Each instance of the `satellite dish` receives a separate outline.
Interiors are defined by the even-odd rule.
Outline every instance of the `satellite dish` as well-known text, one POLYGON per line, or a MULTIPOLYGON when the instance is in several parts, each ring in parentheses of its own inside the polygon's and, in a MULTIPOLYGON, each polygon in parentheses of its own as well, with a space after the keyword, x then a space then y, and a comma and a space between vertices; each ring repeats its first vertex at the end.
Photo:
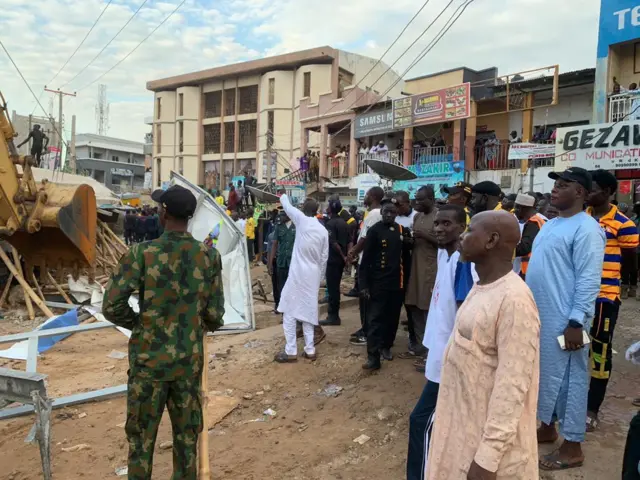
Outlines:
POLYGON ((382 178, 393 181, 400 181, 413 180, 418 178, 416 174, 405 167, 386 161, 374 159, 367 159, 363 161, 367 166, 382 178))
MULTIPOLYGON (((259 200, 264 203, 277 203, 280 201, 278 196, 264 189, 248 186, 245 188, 251 193, 259 200)), ((262 188, 266 188, 266 186, 262 188)))

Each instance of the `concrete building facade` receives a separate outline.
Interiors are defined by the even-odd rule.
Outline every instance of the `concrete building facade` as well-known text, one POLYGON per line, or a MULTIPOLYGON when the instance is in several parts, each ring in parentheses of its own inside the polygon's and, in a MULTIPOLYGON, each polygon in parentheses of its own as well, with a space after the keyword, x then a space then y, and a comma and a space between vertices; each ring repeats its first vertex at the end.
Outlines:
POLYGON ((229 183, 232 177, 248 171, 253 173, 259 181, 282 176, 297 168, 296 160, 308 144, 320 142, 320 132, 306 131, 301 127, 300 105, 302 101, 307 106, 317 105, 322 99, 339 102, 348 88, 358 84, 358 88, 398 96, 403 86, 398 75, 382 63, 370 58, 325 46, 303 51, 235 64, 148 82, 147 88, 155 93, 153 136, 153 185, 157 186, 168 180, 171 170, 180 171, 190 180, 208 188, 222 189, 229 183))
POLYGON ((77 134, 76 139, 76 164, 78 172, 95 179, 117 193, 129 192, 138 187, 142 187, 144 183, 145 166, 144 143, 93 134, 77 134))

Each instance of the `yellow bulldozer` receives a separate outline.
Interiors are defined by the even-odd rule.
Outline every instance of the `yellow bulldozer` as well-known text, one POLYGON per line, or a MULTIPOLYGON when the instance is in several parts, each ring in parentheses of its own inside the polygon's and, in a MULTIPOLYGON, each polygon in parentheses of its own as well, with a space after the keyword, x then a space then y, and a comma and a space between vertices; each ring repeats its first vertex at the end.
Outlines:
POLYGON ((0 240, 5 240, 15 247, 22 256, 28 267, 38 266, 42 268, 67 269, 77 272, 81 269, 94 267, 96 260, 96 246, 97 212, 95 193, 90 185, 62 185, 44 180, 36 183, 32 171, 35 162, 33 157, 19 155, 13 141, 16 133, 8 117, 5 99, 0 92, 0 240))

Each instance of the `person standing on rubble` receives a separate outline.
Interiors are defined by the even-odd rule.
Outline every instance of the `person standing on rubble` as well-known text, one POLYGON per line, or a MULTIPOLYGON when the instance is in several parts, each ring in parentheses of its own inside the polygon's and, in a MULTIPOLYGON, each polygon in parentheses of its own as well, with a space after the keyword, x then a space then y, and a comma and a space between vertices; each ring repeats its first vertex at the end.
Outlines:
POLYGON ((197 480, 197 451, 198 437, 203 427, 201 395, 201 376, 206 364, 203 354, 203 342, 206 331, 215 331, 223 325, 224 305, 221 274, 221 262, 219 253, 193 238, 187 230, 188 221, 196 210, 196 199, 188 189, 175 185, 164 191, 156 189, 151 198, 160 204, 159 219, 165 231, 159 239, 133 246, 120 261, 118 269, 107 285, 103 300, 103 314, 110 321, 119 326, 132 330, 129 346, 129 361, 126 432, 129 444, 128 469, 128 480, 150 480, 152 476, 153 454, 158 428, 166 404, 173 429, 173 479, 197 480), (139 294, 141 313, 137 313, 128 305, 129 298, 136 290, 139 294))

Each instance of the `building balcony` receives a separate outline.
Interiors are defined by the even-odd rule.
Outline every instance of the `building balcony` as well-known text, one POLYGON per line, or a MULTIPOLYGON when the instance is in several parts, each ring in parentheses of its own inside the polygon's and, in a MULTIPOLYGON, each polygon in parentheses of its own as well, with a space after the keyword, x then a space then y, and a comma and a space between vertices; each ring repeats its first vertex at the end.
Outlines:
POLYGON ((521 169, 523 159, 534 163, 536 168, 554 166, 555 154, 555 138, 541 142, 531 143, 518 143, 510 144, 506 141, 501 141, 495 145, 483 145, 474 147, 474 160, 475 170, 498 170, 521 169), (526 151, 521 149, 516 154, 516 148, 518 145, 526 147, 526 151))
POLYGON ((640 116, 640 91, 637 90, 608 96, 609 97, 608 120, 611 123, 626 120, 634 114, 633 117, 640 116), (636 112, 636 108, 639 110, 636 112))

